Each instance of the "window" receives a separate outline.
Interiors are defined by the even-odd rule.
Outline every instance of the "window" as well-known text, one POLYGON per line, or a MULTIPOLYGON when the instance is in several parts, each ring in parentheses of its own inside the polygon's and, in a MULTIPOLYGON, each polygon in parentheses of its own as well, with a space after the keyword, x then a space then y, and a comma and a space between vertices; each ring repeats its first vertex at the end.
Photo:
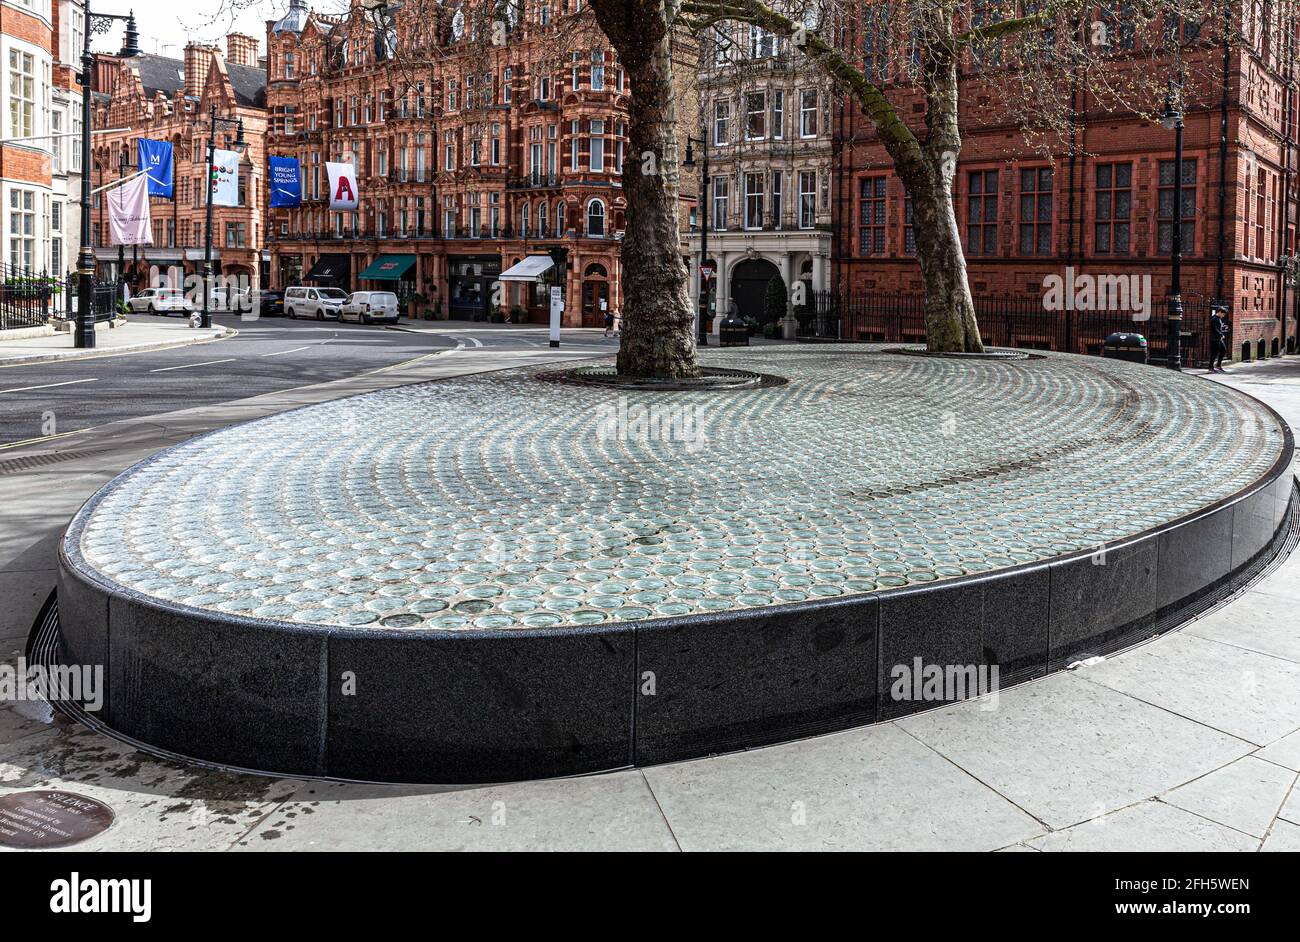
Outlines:
MULTIPOLYGON (((447 86, 447 111, 455 111, 457 107, 457 81, 453 79, 448 81, 447 86)), ((402 103, 405 105, 405 98, 402 103)))
POLYGON ((594 199, 588 204, 587 215, 587 236, 592 237, 603 237, 605 233, 605 206, 599 199, 594 199))
POLYGON ((1038 168, 1023 168, 1020 172, 1020 217, 1019 224, 1020 254, 1025 255, 1050 255, 1052 251, 1051 237, 1052 233, 1053 203, 1052 189, 1053 171, 1050 167, 1038 168))
POLYGON ((784 133, 784 103, 785 91, 779 90, 773 90, 771 118, 772 137, 777 140, 783 139, 784 133))
POLYGON ((969 189, 967 203, 967 254, 995 254, 997 249, 997 213, 998 171, 971 171, 968 176, 969 189))
POLYGON ((593 51, 591 54, 592 66, 591 64, 590 86, 593 91, 603 91, 605 82, 605 72, 604 59, 605 53, 602 51, 593 51))
POLYGON ((539 237, 544 238, 547 236, 548 224, 548 208, 546 202, 541 202, 538 207, 537 220, 538 224, 537 233, 539 237))
POLYGON ((887 182, 885 176, 861 178, 859 188, 859 255, 885 255, 886 187, 887 182))
POLYGON ((14 188, 10 192, 9 234, 10 238, 10 265, 15 268, 35 269, 36 228, 35 191, 14 188))
POLYGON ((520 212, 520 224, 519 228, 521 237, 527 238, 529 234, 530 208, 529 204, 525 202, 521 205, 520 212))
MULTIPOLYGON (((73 136, 71 140, 80 142, 82 131, 82 118, 79 110, 74 109, 72 117, 72 130, 73 136)), ((80 144, 72 146, 72 172, 80 172, 82 165, 82 154, 80 144)))
POLYGON ((1133 50, 1136 46, 1136 23, 1133 6, 1130 0, 1109 0, 1102 4, 1101 21, 1105 28, 1104 39, 1104 48, 1111 51, 1118 50, 1133 50))
POLYGON ((604 172, 604 121, 592 119, 590 123, 590 131, 591 137, 589 143, 590 152, 589 157, 589 167, 592 172, 604 172))
POLYGON ((804 229, 810 229, 814 227, 816 218, 816 206, 817 176, 816 171, 799 171, 799 228, 804 229))
POLYGON ((499 166, 501 163, 501 125, 497 123, 493 123, 491 127, 491 150, 490 161, 493 166, 499 166))
POLYGON ((556 236, 562 236, 566 231, 564 206, 562 202, 556 206, 556 236))
POLYGON ((864 76, 873 83, 880 84, 885 81, 889 52, 888 44, 889 40, 888 31, 890 10, 888 5, 881 4, 867 8, 864 14, 863 30, 864 76))
POLYGON ((777 170, 772 173, 771 216, 773 226, 778 229, 782 227, 783 219, 783 171, 777 170))
POLYGON ((764 173, 746 173, 744 177, 745 195, 745 212, 744 229, 759 229, 763 228, 764 196, 764 173))
POLYGON ((285 54, 284 63, 284 76, 288 79, 294 79, 296 76, 296 65, 294 53, 290 52, 285 54))
POLYGON ((575 120, 571 122, 570 151, 570 167, 571 171, 576 172, 580 170, 580 125, 579 121, 575 120))
POLYGON ((60 136, 63 128, 63 112, 57 108, 50 111, 50 122, 52 157, 52 172, 60 175, 64 169, 64 139, 60 136))
POLYGON ((818 93, 816 89, 805 89, 800 92, 800 136, 804 138, 816 137, 817 133, 817 121, 818 93))
POLYGON ((904 204, 904 250, 909 255, 916 255, 917 250, 916 245, 915 230, 913 224, 913 206, 910 197, 905 197, 904 204))
POLYGON ((729 178, 717 175, 713 180, 713 219, 712 226, 715 231, 725 231, 727 227, 729 196, 729 178))
POLYGON ((775 55, 776 43, 774 34, 756 26, 750 26, 750 41, 749 52, 750 58, 766 58, 775 55))
POLYGON ((503 70, 502 77, 502 99, 504 104, 510 105, 512 100, 512 67, 507 67, 503 70))
POLYGON ((746 140, 760 140, 765 137, 766 129, 766 95, 762 92, 746 93, 745 97, 746 109, 746 140))
POLYGON ((714 108, 714 145, 725 145, 729 143, 730 133, 730 102, 725 100, 715 101, 714 108))
POLYGON ((36 134, 34 117, 36 96, 35 89, 34 56, 30 53, 10 48, 9 56, 10 136, 15 137, 29 137, 36 134))
MULTIPOLYGON (((1175 210, 1174 196, 1175 160, 1159 161, 1158 228, 1158 253, 1172 254, 1175 210)), ((1180 248, 1183 253, 1190 253, 1194 247, 1196 196, 1196 159, 1184 159, 1182 169, 1182 243, 1180 248)))
POLYGON ((451 130, 447 130, 444 135, 444 170, 451 171, 455 169, 456 146, 455 136, 455 132, 451 130))
POLYGON ((1130 222, 1132 203, 1132 163, 1127 163, 1100 164, 1096 168, 1094 241, 1094 251, 1098 254, 1128 255, 1130 250, 1130 222))

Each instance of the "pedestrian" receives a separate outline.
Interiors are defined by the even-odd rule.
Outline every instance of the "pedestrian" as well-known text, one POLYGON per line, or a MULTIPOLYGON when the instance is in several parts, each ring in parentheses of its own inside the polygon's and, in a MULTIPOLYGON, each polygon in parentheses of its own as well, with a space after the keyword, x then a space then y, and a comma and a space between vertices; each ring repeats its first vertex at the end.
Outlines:
POLYGON ((1228 337, 1230 333, 1230 325, 1227 311, 1216 307, 1212 309, 1210 320, 1211 340, 1211 352, 1209 372, 1227 372, 1223 368, 1223 363, 1228 351, 1228 337))
POLYGON ((615 319, 614 312, 607 308, 605 312, 605 324, 604 337, 609 338, 613 335, 615 323, 615 319))

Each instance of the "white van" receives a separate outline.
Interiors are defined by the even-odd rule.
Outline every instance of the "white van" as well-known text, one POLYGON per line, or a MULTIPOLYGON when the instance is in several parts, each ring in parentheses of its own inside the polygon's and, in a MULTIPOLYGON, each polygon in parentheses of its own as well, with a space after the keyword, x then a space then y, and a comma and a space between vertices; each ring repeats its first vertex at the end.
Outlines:
POLYGON ((348 299, 347 293, 338 288, 321 288, 302 286, 296 286, 286 289, 284 301, 284 311, 289 318, 305 317, 320 320, 338 318, 341 307, 348 299))
POLYGON ((397 297, 393 292, 373 291, 358 291, 351 294, 347 302, 340 309, 339 320, 355 320, 367 324, 379 321, 390 321, 397 324, 399 314, 397 297))

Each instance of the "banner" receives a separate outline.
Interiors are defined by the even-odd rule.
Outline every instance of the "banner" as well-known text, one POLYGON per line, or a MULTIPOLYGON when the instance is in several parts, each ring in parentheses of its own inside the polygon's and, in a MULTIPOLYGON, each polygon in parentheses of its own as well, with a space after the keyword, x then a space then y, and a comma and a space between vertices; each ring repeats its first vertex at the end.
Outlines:
POLYGON ((270 207, 298 207, 301 203, 301 181, 299 161, 295 158, 269 156, 270 207))
POLYGON ((170 142, 145 139, 138 139, 138 162, 137 169, 148 176, 148 192, 150 196, 159 196, 171 199, 174 195, 173 172, 173 147, 170 142))
POLYGON ((358 194, 355 168, 352 164, 327 162, 326 167, 329 186, 329 210, 355 210, 358 205, 358 194))
POLYGON ((236 151, 214 150, 213 155, 211 189, 211 199, 214 206, 238 207, 238 171, 240 155, 236 151))
POLYGON ((149 178, 143 173, 110 190, 105 194, 107 199, 111 245, 152 245, 151 222, 149 199, 149 178))

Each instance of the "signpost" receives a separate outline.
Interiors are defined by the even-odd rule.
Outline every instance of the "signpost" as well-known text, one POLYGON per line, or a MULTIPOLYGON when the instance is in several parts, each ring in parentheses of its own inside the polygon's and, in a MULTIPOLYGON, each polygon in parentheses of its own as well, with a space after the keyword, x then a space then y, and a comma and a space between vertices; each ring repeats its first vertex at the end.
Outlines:
POLYGON ((550 291, 550 317, 549 346, 557 349, 560 345, 560 331, 561 317, 564 307, 562 288, 558 286, 551 286, 550 291))

